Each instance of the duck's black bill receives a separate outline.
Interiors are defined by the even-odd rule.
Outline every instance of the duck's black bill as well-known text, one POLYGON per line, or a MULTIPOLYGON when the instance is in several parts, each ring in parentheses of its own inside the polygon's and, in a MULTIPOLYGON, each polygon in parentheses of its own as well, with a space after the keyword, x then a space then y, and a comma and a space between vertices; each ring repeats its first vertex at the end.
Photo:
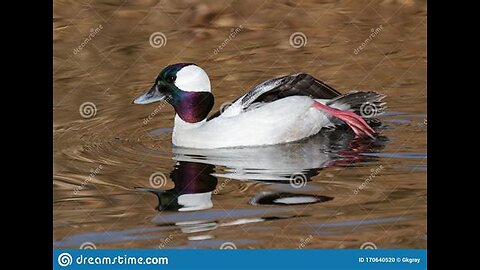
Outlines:
POLYGON ((157 86, 156 84, 152 86, 150 90, 138 97, 131 102, 134 104, 149 104, 154 102, 161 101, 166 99, 166 95, 160 92, 158 85, 157 86))

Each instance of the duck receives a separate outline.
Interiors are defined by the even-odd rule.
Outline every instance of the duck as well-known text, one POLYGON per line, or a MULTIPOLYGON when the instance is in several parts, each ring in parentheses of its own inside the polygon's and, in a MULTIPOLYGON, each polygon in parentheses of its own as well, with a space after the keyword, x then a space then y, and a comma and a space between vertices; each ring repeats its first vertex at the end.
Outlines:
POLYGON ((193 63, 178 63, 167 66, 160 72, 151 88, 133 100, 133 104, 150 104, 156 102, 168 102, 175 110, 172 144, 177 147, 204 149, 247 147, 255 147, 296 142, 310 137, 318 133, 323 129, 329 129, 347 125, 357 138, 376 139, 377 133, 367 122, 370 118, 383 112, 386 103, 382 101, 385 96, 374 91, 352 91, 342 94, 327 84, 306 73, 298 73, 275 78, 262 82, 230 103, 229 106, 223 106, 216 112, 209 115, 214 105, 214 98, 209 77, 204 69, 193 63))

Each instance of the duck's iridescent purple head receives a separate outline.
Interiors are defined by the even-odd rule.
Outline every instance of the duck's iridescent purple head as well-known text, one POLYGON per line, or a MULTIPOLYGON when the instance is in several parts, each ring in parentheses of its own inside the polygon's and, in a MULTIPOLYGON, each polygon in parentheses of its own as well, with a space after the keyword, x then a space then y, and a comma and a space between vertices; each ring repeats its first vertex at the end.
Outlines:
POLYGON ((210 81, 207 74, 203 69, 192 63, 181 63, 168 66, 161 71, 150 90, 138 97, 132 102, 135 104, 149 104, 155 102, 164 100, 171 104, 180 118, 184 121, 190 123, 194 123, 199 122, 205 119, 212 108, 214 103, 214 98, 211 91, 210 81))

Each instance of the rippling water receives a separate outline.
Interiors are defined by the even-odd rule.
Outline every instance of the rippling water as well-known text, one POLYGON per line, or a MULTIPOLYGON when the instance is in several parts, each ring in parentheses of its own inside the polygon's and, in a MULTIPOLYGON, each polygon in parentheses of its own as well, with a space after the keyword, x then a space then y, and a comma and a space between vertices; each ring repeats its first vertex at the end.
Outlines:
POLYGON ((426 248, 426 39, 426 8, 423 1, 200 1, 54 1, 54 246, 76 248, 89 241, 99 248, 220 248, 224 243, 240 248, 357 248, 369 241, 379 248, 426 248), (290 144, 252 148, 212 150, 196 150, 172 147, 173 108, 159 104, 131 106, 132 99, 146 89, 164 66, 177 62, 195 62, 208 72, 216 99, 214 111, 264 80, 291 73, 306 72, 343 92, 355 89, 374 90, 386 94, 387 112, 379 117, 382 123, 377 129, 382 135, 373 142, 358 140, 346 130, 328 130, 306 140, 290 144), (290 36, 301 31, 300 43, 290 43, 290 36), (161 32, 154 43, 150 44, 149 39, 154 32, 161 32))

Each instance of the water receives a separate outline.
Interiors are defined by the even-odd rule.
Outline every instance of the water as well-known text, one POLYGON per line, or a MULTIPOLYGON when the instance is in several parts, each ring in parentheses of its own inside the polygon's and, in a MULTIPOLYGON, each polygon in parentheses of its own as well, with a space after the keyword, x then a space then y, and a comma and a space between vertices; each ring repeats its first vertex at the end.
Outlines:
POLYGON ((426 179, 427 167, 426 144, 426 6, 424 1, 304 1, 299 4, 292 1, 230 1, 220 2, 139 0, 135 1, 100 1, 94 2, 54 1, 54 247, 78 248, 87 242, 98 248, 219 248, 226 243, 241 248, 358 248, 369 241, 379 248, 426 248, 426 179), (354 89, 375 90, 387 95, 387 112, 381 116, 380 137, 373 142, 359 140, 343 130, 330 130, 304 141, 283 145, 251 149, 195 150, 172 147, 173 108, 158 103, 147 106, 132 106, 131 100, 150 86, 158 72, 165 66, 177 62, 195 62, 208 71, 216 99, 214 111, 266 79, 300 71, 306 72, 344 92, 354 89), (293 32, 301 32, 307 37, 303 47, 295 48, 288 41, 293 32), (153 32, 162 32, 166 39, 158 49, 150 46, 149 37, 153 32), (366 43, 372 28, 377 34, 366 43))

